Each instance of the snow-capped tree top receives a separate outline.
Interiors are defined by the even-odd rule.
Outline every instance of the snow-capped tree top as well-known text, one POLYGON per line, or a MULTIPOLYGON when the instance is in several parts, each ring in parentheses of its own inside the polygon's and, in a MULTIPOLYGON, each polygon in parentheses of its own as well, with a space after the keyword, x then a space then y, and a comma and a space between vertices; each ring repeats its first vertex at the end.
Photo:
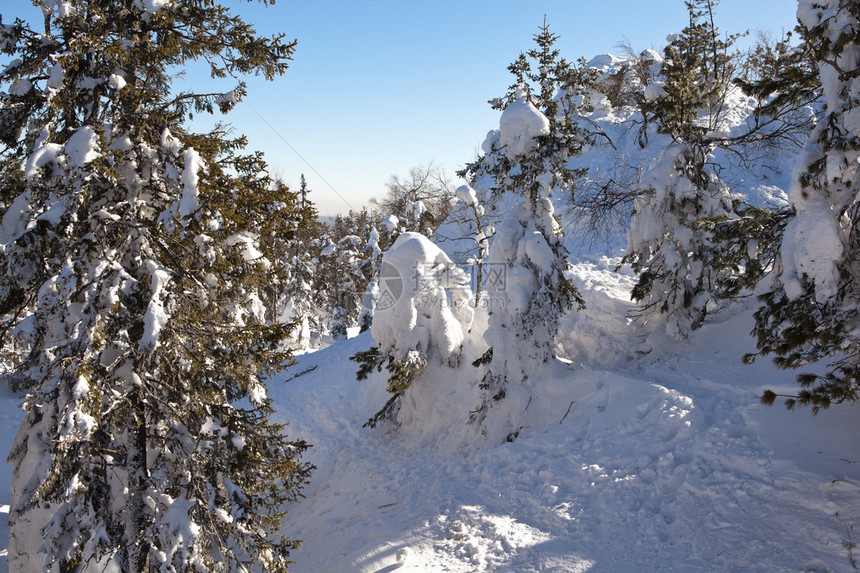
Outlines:
POLYGON ((383 222, 389 232, 393 232, 399 227, 400 221, 397 216, 392 214, 387 217, 383 222))
POLYGON ((527 155, 533 146, 533 141, 536 137, 550 135, 550 123, 546 116, 532 104, 527 95, 523 96, 506 107, 500 118, 499 137, 499 143, 504 149, 505 155, 512 160, 519 156, 527 155))
POLYGON ((476 192, 470 185, 466 184, 457 188, 455 191, 457 198, 468 205, 476 205, 478 201, 476 192))

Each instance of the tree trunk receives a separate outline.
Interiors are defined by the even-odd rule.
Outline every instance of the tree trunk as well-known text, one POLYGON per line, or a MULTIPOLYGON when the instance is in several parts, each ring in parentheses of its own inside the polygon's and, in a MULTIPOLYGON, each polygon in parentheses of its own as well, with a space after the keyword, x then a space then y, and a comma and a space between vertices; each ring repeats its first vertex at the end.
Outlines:
POLYGON ((148 561, 150 544, 146 540, 150 537, 146 533, 148 522, 144 500, 148 482, 148 476, 146 455, 147 451, 146 414, 144 401, 138 389, 131 397, 131 411, 129 415, 129 440, 127 448, 128 494, 128 513, 126 525, 125 542, 127 553, 126 570, 132 573, 142 573, 148 570, 148 561))

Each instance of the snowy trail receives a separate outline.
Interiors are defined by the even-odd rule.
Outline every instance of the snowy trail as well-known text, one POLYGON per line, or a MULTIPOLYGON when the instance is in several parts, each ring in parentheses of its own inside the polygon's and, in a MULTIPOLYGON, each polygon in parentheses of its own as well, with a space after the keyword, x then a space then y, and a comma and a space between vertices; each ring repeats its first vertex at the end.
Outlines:
MULTIPOLYGON (((347 358, 372 343, 366 335, 305 356, 278 380, 315 368, 289 382, 273 381, 269 390, 281 419, 290 422, 289 434, 314 444, 308 456, 318 467, 302 501, 291 507, 283 531, 305 542, 294 554, 296 572, 477 571, 533 572, 654 570, 673 571, 852 571, 846 541, 860 539, 860 450, 855 439, 860 429, 857 407, 839 407, 818 416, 759 406, 755 399, 762 388, 787 378, 764 361, 748 368, 735 360, 750 342, 737 335, 748 327, 749 317, 744 316, 704 328, 702 338, 689 346, 646 359, 624 373, 560 365, 543 384, 549 397, 536 396, 529 410, 537 412, 515 443, 455 445, 439 422, 425 432, 362 429, 362 424, 387 398, 379 384, 354 380, 356 364, 347 358)), ((20 420, 19 397, 3 396, 0 421, 10 442, 20 420)), ((469 404, 463 403, 463 418, 453 426, 464 423, 469 404)), ((9 484, 9 466, 2 477, 9 484)), ((0 571, 7 570, 0 554, 0 571)))
MULTIPOLYGON (((792 373, 778 372, 765 359, 745 367, 738 358, 751 349, 749 313, 704 327, 688 346, 658 345, 645 357, 633 358, 634 343, 616 339, 623 330, 623 288, 593 265, 578 269, 589 282, 590 313, 576 318, 567 335, 581 353, 572 365, 558 363, 538 382, 518 439, 512 443, 493 443, 468 434, 468 395, 442 396, 427 420, 398 428, 362 429, 362 424, 388 399, 380 380, 355 381, 356 364, 347 358, 373 343, 366 334, 305 356, 269 385, 279 419, 290 423, 289 434, 313 444, 307 458, 318 466, 302 501, 290 507, 283 532, 305 542, 294 554, 294 572, 489 571, 527 572, 704 571, 853 571, 847 544, 860 540, 860 421, 856 406, 840 406, 816 416, 758 405, 757 398, 765 387, 793 388, 792 373), (602 358, 602 369, 587 369, 581 363, 594 357, 602 358)), ((7 450, 20 421, 19 398, 9 393, 0 397, 0 422, 7 450)), ((427 384, 443 385, 457 371, 445 370, 428 374, 427 384)), ((8 503, 9 466, 0 475, 7 486, 0 507, 8 503)), ((5 571, 5 556, 0 547, 0 571, 5 571)))
MULTIPOLYGON (((544 384, 554 390, 575 388, 578 398, 561 424, 568 401, 532 405, 546 420, 525 429, 514 443, 453 448, 440 430, 438 443, 408 432, 361 429, 361 425, 386 398, 377 385, 354 381, 354 365, 347 357, 372 343, 365 335, 305 357, 294 372, 317 364, 317 370, 271 391, 293 434, 315 444, 310 459, 319 466, 305 500, 291 509, 285 531, 306 543, 295 555, 295 571, 602 571, 639 570, 698 571, 850 571, 846 541, 860 521, 860 451, 852 440, 826 440, 834 430, 855 437, 860 429, 856 408, 838 408, 811 420, 807 412, 789 413, 756 405, 755 396, 777 374, 768 364, 747 367, 713 355, 705 339, 681 354, 626 374, 559 367, 544 384), (801 440, 790 448, 780 442, 787 434, 801 440)), ((744 317, 714 327, 702 338, 741 340, 720 352, 728 355, 745 340, 738 338, 744 317)))

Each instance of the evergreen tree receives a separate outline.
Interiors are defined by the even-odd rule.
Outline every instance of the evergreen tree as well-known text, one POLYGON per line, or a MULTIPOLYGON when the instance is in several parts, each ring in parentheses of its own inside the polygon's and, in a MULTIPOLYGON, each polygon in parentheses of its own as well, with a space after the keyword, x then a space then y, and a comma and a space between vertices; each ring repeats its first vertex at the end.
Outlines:
POLYGON ((306 241, 308 238, 318 236, 319 230, 318 212, 314 204, 309 198, 310 189, 308 189, 307 183, 304 174, 301 174, 300 183, 300 188, 298 194, 298 202, 299 224, 296 235, 297 239, 306 241))
POLYGON ((672 143, 638 183, 640 193, 634 203, 635 214, 628 235, 628 250, 623 260, 639 274, 639 280, 631 295, 641 303, 640 322, 650 332, 659 324, 664 324, 669 335, 678 340, 686 339, 692 331, 701 326, 713 301, 720 270, 710 264, 714 252, 713 237, 702 228, 692 225, 699 218, 717 218, 733 215, 734 206, 730 192, 709 163, 712 151, 726 139, 719 132, 723 125, 725 99, 731 84, 734 68, 729 51, 736 36, 721 40, 712 16, 716 0, 697 0, 686 3, 690 24, 667 45, 662 69, 663 85, 646 93, 650 101, 648 108, 659 132, 670 136, 672 143))
POLYGON ((582 173, 567 166, 568 159, 580 153, 589 135, 575 120, 575 111, 586 74, 577 74, 574 67, 560 57, 553 44, 558 40, 545 23, 534 38, 537 46, 508 67, 518 82, 505 97, 490 103, 503 110, 499 129, 491 133, 484 145, 485 155, 465 170, 474 179, 491 176, 496 194, 512 193, 520 202, 505 215, 494 235, 488 261, 495 278, 488 286, 487 299, 490 310, 489 325, 484 337, 489 349, 475 365, 487 367, 481 385, 484 391, 481 402, 472 419, 483 420, 491 403, 505 397, 507 382, 522 383, 529 371, 554 356, 554 340, 561 315, 580 300, 575 288, 564 275, 569 265, 550 197, 550 193, 573 194, 574 179, 582 173))
POLYGON ((120 570, 125 571, 284 571, 296 542, 279 535, 284 502, 295 499, 310 470, 299 458, 306 444, 286 439, 283 426, 272 423, 263 378, 290 358, 277 349, 288 327, 267 325, 257 294, 270 277, 273 253, 260 236, 272 232, 270 206, 281 200, 259 154, 241 155, 244 139, 230 139, 224 128, 196 135, 183 126, 190 112, 230 110, 244 95, 243 83, 225 94, 172 93, 170 71, 194 59, 205 59, 217 79, 251 72, 272 79, 285 71, 294 45, 281 37, 263 38, 239 18, 209 0, 140 1, 62 0, 43 3, 46 29, 40 34, 21 21, 0 27, 0 49, 15 60, 0 76, 0 106, 6 150, 0 161, 6 203, 0 228, 0 332, 4 351, 15 363, 6 378, 27 391, 26 415, 8 458, 14 468, 9 561, 12 569, 26 571, 120 570))
POLYGON ((314 306, 314 269, 313 260, 316 254, 311 244, 319 235, 321 231, 316 208, 308 196, 309 192, 304 175, 301 175, 299 192, 290 195, 294 201, 291 207, 293 229, 276 239, 277 243, 282 245, 281 262, 284 266, 285 278, 278 287, 279 291, 276 322, 293 323, 289 339, 289 347, 296 349, 306 349, 310 346, 313 330, 319 330, 316 310, 314 306))
POLYGON ((330 311, 329 334, 335 339, 346 338, 348 329, 357 326, 362 307, 362 297, 369 281, 362 271, 365 262, 360 238, 356 235, 346 235, 337 242, 329 244, 320 254, 315 272, 315 279, 319 289, 325 289, 327 295, 322 307, 330 311))
MULTIPOLYGON (((790 197, 796 215, 786 226, 777 260, 778 278, 771 290, 762 296, 763 307, 756 315, 755 337, 761 354, 775 354, 774 363, 783 368, 796 368, 824 359, 832 359, 829 370, 824 375, 802 374, 797 377, 802 389, 795 395, 787 396, 786 405, 810 405, 814 413, 835 403, 857 400, 860 395, 860 335, 854 326, 860 318, 860 269, 856 263, 860 249, 860 233, 855 223, 860 217, 856 189, 860 168, 857 159, 860 154, 860 106, 856 97, 860 87, 856 64, 860 56, 860 4, 847 0, 800 0, 798 9, 799 31, 816 61, 825 101, 824 115, 809 138, 803 159, 802 169, 790 197)), ((810 84, 799 85, 786 76, 786 80, 772 87, 789 98, 810 84)), ((768 390, 761 400, 772 404, 778 395, 768 390)))
POLYGON ((333 287, 331 291, 333 298, 333 308, 330 333, 334 339, 346 338, 348 329, 356 325, 361 306, 361 296, 364 291, 363 278, 357 268, 358 264, 357 257, 360 250, 360 239, 355 235, 349 235, 338 242, 337 249, 331 258, 333 262, 332 269, 333 287))

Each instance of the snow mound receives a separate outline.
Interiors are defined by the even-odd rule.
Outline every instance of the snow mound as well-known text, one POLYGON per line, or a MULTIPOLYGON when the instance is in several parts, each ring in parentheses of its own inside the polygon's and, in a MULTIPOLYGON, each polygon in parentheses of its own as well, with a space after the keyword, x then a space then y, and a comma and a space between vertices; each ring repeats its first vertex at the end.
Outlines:
POLYGON ((472 310, 469 304, 472 295, 469 285, 469 277, 452 262, 444 252, 427 238, 419 233, 402 233, 383 256, 380 271, 380 293, 371 328, 372 335, 382 353, 389 353, 399 360, 404 359, 409 351, 416 350, 427 356, 437 355, 444 362, 462 347, 464 332, 471 326, 472 310))

